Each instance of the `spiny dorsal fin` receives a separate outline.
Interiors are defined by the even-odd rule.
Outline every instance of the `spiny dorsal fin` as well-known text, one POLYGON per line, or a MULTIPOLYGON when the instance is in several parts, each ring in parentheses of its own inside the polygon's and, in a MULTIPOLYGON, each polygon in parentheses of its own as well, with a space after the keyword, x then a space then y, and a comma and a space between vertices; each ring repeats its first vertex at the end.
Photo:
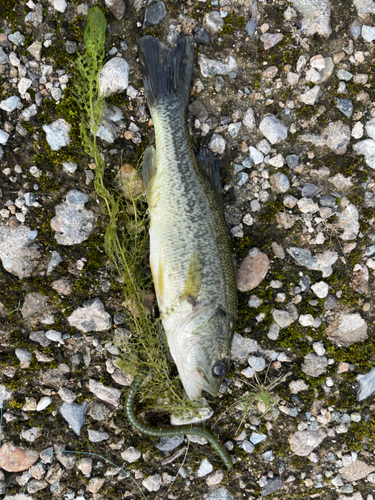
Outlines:
POLYGON ((219 164, 219 160, 215 158, 212 152, 202 147, 196 155, 196 159, 198 167, 200 171, 209 182, 219 201, 221 207, 223 207, 223 200, 221 186, 220 173, 219 164))

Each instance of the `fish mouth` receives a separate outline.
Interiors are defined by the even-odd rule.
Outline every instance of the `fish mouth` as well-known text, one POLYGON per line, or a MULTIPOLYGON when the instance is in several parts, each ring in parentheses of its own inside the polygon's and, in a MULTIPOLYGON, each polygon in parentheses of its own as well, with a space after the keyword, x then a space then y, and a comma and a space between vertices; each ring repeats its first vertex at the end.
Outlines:
POLYGON ((192 400, 198 399, 202 397, 202 391, 208 392, 211 396, 216 397, 219 391, 220 383, 214 385, 218 387, 213 387, 211 383, 207 380, 203 373, 200 373, 201 380, 197 380, 192 377, 185 379, 181 378, 184 388, 189 398, 192 400))

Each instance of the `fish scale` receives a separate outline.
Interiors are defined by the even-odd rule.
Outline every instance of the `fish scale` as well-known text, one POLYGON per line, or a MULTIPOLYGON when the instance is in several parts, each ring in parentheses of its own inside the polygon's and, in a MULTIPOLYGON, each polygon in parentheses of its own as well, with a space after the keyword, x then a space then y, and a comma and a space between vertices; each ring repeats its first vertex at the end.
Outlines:
POLYGON ((156 39, 148 36, 139 40, 138 44, 146 95, 155 129, 156 152, 152 147, 146 151, 142 168, 150 216, 150 262, 159 307, 171 354, 177 366, 184 388, 191 399, 200 398, 202 389, 216 396, 221 382, 227 371, 237 309, 237 291, 233 263, 228 235, 220 200, 221 193, 214 183, 215 172, 209 158, 197 164, 188 133, 185 112, 189 97, 189 89, 193 60, 192 37, 178 40, 176 47, 168 49, 156 39))

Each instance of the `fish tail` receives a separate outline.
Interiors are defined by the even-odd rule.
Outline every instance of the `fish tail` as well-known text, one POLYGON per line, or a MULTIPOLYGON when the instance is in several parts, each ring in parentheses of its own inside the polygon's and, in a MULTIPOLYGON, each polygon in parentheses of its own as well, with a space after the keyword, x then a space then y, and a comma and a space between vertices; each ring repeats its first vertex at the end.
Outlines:
POLYGON ((184 109, 189 101, 189 91, 193 65, 193 37, 191 36, 179 39, 174 47, 170 48, 161 43, 159 39, 149 36, 145 36, 137 40, 138 52, 140 58, 142 75, 147 99, 150 108, 154 108, 159 102, 176 98, 184 109))

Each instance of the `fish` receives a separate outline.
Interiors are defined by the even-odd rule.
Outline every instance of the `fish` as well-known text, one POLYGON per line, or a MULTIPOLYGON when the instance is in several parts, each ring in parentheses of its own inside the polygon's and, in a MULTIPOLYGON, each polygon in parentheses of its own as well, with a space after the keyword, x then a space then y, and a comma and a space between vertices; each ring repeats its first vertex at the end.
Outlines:
POLYGON ((237 313, 237 291, 234 267, 229 237, 224 217, 219 167, 212 154, 202 153, 196 157, 191 144, 186 118, 186 109, 189 102, 194 53, 192 36, 179 38, 174 46, 168 47, 155 37, 144 36, 137 41, 140 65, 147 101, 155 131, 155 145, 147 148, 143 156, 142 172, 149 212, 150 265, 160 314, 171 355, 177 367, 180 379, 188 397, 192 400, 201 399, 203 390, 215 397, 230 367, 230 354, 237 313))

